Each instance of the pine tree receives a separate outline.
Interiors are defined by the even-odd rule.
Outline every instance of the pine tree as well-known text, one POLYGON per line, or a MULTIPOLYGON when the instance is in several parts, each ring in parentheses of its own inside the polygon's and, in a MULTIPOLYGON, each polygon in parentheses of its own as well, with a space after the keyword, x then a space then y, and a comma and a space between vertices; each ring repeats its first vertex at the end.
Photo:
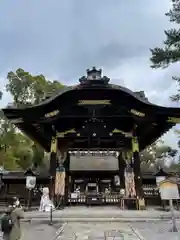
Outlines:
MULTIPOLYGON (((162 48, 157 47, 153 49, 150 49, 152 55, 150 59, 152 63, 153 63, 151 67, 154 68, 165 68, 169 66, 171 64, 180 61, 180 29, 178 26, 180 23, 180 0, 172 0, 172 8, 168 13, 164 14, 169 17, 170 22, 171 22, 175 23, 176 27, 172 29, 166 30, 165 31, 165 35, 166 39, 164 42, 164 47, 162 48)), ((171 96, 172 101, 179 101, 180 99, 180 78, 178 77, 173 77, 173 79, 177 82, 179 87, 176 95, 171 96)))

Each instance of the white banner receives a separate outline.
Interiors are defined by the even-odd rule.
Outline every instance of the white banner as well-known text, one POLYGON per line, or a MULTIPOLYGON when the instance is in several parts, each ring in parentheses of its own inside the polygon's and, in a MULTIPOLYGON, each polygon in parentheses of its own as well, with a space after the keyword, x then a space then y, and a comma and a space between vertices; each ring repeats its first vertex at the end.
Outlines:
POLYGON ((26 179, 26 187, 27 189, 31 189, 35 188, 36 182, 36 177, 34 176, 27 176, 26 179))

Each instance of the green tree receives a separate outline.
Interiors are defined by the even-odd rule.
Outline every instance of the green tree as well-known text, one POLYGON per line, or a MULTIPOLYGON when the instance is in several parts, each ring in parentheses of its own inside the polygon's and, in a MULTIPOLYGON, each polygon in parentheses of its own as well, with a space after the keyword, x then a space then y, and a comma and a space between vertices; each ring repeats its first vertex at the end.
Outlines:
MULTIPOLYGON (((8 169, 14 169, 12 168, 16 167, 16 160, 9 150, 10 148, 10 146, 13 141, 15 137, 15 127, 11 126, 11 125, 7 119, 4 116, 3 112, 0 109, 0 166, 2 166, 8 169)), ((0 100, 1 100, 3 95, 2 91, 0 91, 0 100)))
MULTIPOLYGON (((152 63, 153 63, 151 67, 154 68, 165 68, 169 66, 170 64, 175 63, 180 61, 180 30, 179 26, 180 22, 180 0, 172 0, 172 8, 168 13, 164 14, 169 17, 170 22, 171 22, 175 23, 174 28, 167 30, 165 30, 165 36, 164 47, 161 48, 157 47, 153 49, 150 49, 152 55, 150 59, 152 63)), ((180 99, 180 78, 176 76, 172 78, 177 82, 179 87, 178 86, 177 94, 176 94, 170 97, 174 101, 179 101, 180 99)))
POLYGON ((32 162, 33 154, 32 149, 27 146, 28 147, 23 146, 23 147, 17 149, 14 153, 15 159, 16 157, 16 162, 18 165, 22 170, 26 170, 32 166, 32 162))
MULTIPOLYGON (((31 166, 36 165, 42 167, 45 165, 44 161, 46 158, 44 150, 38 145, 33 142, 21 133, 18 133, 16 128, 3 116, 2 112, 0 112, 0 120, 1 124, 0 129, 0 165, 3 165, 5 169, 11 170, 19 168, 25 170, 31 166)), ((13 72, 9 72, 7 76, 8 82, 6 86, 6 90, 10 93, 13 99, 13 104, 17 106, 25 106, 33 104, 38 104, 47 97, 58 93, 65 86, 57 81, 50 81, 46 79, 43 75, 38 75, 34 76, 20 68, 13 72)))
POLYGON ((43 148, 37 144, 33 144, 32 147, 33 154, 32 163, 35 165, 40 166, 44 165, 44 161, 45 153, 43 148))
POLYGON ((64 88, 64 85, 57 81, 50 81, 46 79, 43 75, 38 75, 34 76, 20 68, 15 71, 17 72, 12 72, 12 71, 8 73, 7 78, 8 82, 6 86, 6 90, 12 95, 14 103, 18 106, 36 104, 40 102, 48 96, 55 94, 63 88, 64 88))
POLYGON ((10 152, 12 148, 12 145, 15 141, 16 136, 15 127, 10 124, 9 121, 7 121, 3 116, 1 111, 0 124, 0 165, 7 165, 9 166, 11 161, 13 161, 12 162, 14 166, 14 162, 15 164, 13 157, 12 158, 10 152), (8 161, 9 159, 10 161, 8 161))
POLYGON ((165 143, 162 142, 160 143, 154 143, 150 146, 145 149, 145 150, 141 152, 141 166, 142 170, 147 171, 156 170, 160 167, 167 168, 168 166, 174 159, 177 154, 177 150, 175 149, 173 149, 169 146, 163 144, 165 143))
POLYGON ((9 170, 13 170, 19 168, 20 168, 24 165, 20 163, 23 161, 20 152, 22 151, 19 149, 26 149, 28 152, 31 151, 31 147, 32 143, 30 143, 30 140, 22 134, 17 132, 15 127, 9 123, 9 121, 3 118, 1 118, 0 138, 0 165, 4 166, 5 169, 9 170))
MULTIPOLYGON (((178 156, 178 158, 176 159, 174 159, 174 162, 173 160, 170 166, 170 168, 172 171, 176 171, 179 172, 180 170, 180 156, 178 150, 176 156, 178 156)), ((179 149, 180 149, 180 139, 177 144, 179 149)))

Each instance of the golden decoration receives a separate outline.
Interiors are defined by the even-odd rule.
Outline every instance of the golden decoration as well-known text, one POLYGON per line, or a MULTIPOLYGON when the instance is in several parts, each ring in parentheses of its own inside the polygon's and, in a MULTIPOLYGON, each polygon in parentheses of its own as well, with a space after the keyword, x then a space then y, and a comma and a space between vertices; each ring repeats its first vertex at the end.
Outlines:
POLYGON ((55 116, 59 113, 59 110, 56 110, 45 114, 45 118, 49 118, 55 116))
POLYGON ((130 112, 135 115, 140 117, 144 117, 145 115, 145 113, 140 112, 134 109, 131 109, 130 112))
POLYGON ((71 129, 63 132, 59 132, 57 133, 57 137, 62 137, 62 138, 67 134, 72 133, 76 133, 76 130, 75 129, 71 129))
POLYGON ((57 138, 56 137, 52 137, 51 146, 51 150, 49 151, 56 153, 57 149, 57 138))
POLYGON ((132 137, 132 133, 130 132, 125 132, 116 128, 111 132, 114 133, 121 133, 125 135, 127 137, 132 137))
POLYGON ((132 137, 132 148, 133 152, 137 152, 135 151, 139 152, 139 146, 137 137, 132 137))
POLYGON ((168 117, 168 118, 167 122, 174 123, 180 123, 180 118, 172 117, 168 117))
POLYGON ((111 100, 79 100, 78 105, 111 105, 111 100))

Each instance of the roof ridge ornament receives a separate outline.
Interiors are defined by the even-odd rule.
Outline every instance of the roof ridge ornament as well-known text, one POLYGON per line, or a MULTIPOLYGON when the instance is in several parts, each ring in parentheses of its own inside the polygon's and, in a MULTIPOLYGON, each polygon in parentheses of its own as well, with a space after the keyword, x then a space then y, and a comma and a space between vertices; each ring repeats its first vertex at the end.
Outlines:
POLYGON ((80 84, 91 85, 95 85, 93 84, 98 85, 102 84, 104 85, 108 84, 110 80, 107 76, 103 76, 102 78, 102 69, 97 70, 96 67, 92 67, 91 71, 90 69, 85 70, 87 71, 87 75, 86 77, 84 76, 79 79, 80 84))
POLYGON ((96 67, 93 67, 91 70, 87 69, 87 80, 100 80, 101 79, 102 69, 97 70, 96 67))

